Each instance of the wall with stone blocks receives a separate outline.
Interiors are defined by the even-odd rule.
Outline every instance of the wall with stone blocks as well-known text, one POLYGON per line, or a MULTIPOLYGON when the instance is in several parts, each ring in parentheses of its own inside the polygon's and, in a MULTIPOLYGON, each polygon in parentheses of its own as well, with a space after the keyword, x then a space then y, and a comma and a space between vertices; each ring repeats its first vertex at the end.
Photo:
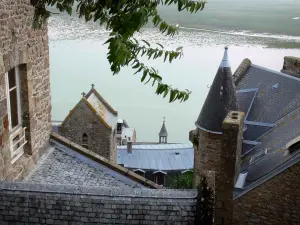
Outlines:
POLYGON ((29 0, 1 0, 0 3, 0 180, 15 180, 22 179, 30 169, 32 169, 40 156, 40 150, 48 143, 51 130, 51 108, 50 85, 49 58, 48 36, 46 26, 38 30, 32 30, 32 21, 34 13, 34 9, 31 5, 29 0), (17 65, 20 69, 21 109, 22 127, 27 127, 26 132, 26 138, 28 142, 25 148, 25 154, 14 163, 10 163, 12 159, 9 144, 10 133, 8 121, 8 113, 5 78, 5 74, 17 65))
POLYGON ((20 183, 8 183, 2 182, 0 185, 0 225, 13 224, 62 224, 66 225, 77 224, 136 224, 183 225, 194 224, 197 191, 193 190, 185 191, 175 190, 135 189, 89 188, 70 186, 47 185, 20 183))
POLYGON ((262 184, 258 186, 234 200, 234 225, 254 225, 258 224, 269 225, 296 225, 300 224, 300 178, 300 163, 298 163, 262 184))
POLYGON ((86 101, 81 100, 70 113, 67 117, 61 127, 61 135, 71 141, 79 145, 82 145, 82 137, 84 133, 88 135, 88 149, 93 152, 109 160, 111 159, 111 150, 110 150, 112 138, 112 129, 108 128, 104 125, 102 121, 100 121, 99 116, 88 106, 86 101))

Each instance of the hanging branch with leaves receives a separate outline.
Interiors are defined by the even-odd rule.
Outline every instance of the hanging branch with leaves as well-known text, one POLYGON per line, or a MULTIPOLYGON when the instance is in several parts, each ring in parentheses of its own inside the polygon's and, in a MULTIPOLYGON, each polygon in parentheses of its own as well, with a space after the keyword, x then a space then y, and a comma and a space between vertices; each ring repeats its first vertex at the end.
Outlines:
POLYGON ((172 37, 178 33, 178 26, 173 26, 164 21, 158 13, 157 8, 160 5, 167 5, 176 4, 179 12, 185 10, 191 13, 194 13, 203 9, 206 3, 205 0, 194 1, 186 0, 31 0, 31 4, 35 7, 35 11, 33 25, 35 29, 40 28, 47 20, 51 16, 51 12, 45 7, 50 6, 55 6, 61 12, 66 12, 70 15, 72 15, 73 6, 77 5, 76 12, 80 18, 84 18, 85 22, 92 21, 97 22, 101 25, 105 25, 107 30, 110 31, 109 39, 105 42, 108 46, 107 58, 110 64, 110 68, 113 74, 118 74, 123 66, 130 66, 136 71, 135 74, 141 74, 141 82, 147 83, 152 82, 152 86, 156 85, 156 94, 165 97, 169 95, 169 102, 173 102, 177 100, 181 101, 186 101, 191 93, 189 90, 180 90, 172 88, 170 85, 163 83, 162 77, 155 68, 146 66, 139 58, 145 56, 151 59, 163 58, 164 62, 168 61, 170 63, 175 59, 180 58, 183 54, 181 46, 174 51, 165 50, 161 44, 156 43, 157 47, 153 48, 146 40, 138 41, 132 36, 138 32, 151 20, 153 24, 161 33, 172 37))

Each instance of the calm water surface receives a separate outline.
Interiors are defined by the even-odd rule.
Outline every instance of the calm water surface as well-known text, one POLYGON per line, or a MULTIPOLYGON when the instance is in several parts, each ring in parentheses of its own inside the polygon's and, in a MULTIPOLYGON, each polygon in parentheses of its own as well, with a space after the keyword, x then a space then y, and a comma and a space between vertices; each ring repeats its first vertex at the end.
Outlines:
POLYGON ((53 113, 52 120, 62 120, 81 98, 80 92, 89 92, 91 82, 95 84, 97 89, 103 96, 119 113, 120 117, 125 118, 131 127, 136 128, 138 141, 157 141, 162 121, 162 117, 166 116, 166 123, 169 134, 169 142, 188 142, 188 132, 192 129, 208 92, 207 86, 211 84, 222 58, 224 46, 228 45, 233 72, 244 58, 249 58, 253 63, 279 71, 283 64, 283 57, 287 55, 300 56, 300 17, 300 2, 291 0, 284 1, 276 0, 272 1, 266 0, 259 7, 254 0, 252 4, 241 0, 228 2, 224 1, 212 2, 208 4, 206 10, 195 15, 179 14, 172 9, 160 9, 167 20, 175 24, 179 23, 181 27, 179 35, 173 38, 162 36, 154 29, 149 26, 136 36, 139 39, 146 39, 153 42, 160 42, 168 48, 173 49, 179 46, 184 46, 184 57, 170 64, 160 62, 163 60, 146 61, 147 65, 156 66, 164 78, 164 82, 169 83, 174 87, 192 90, 192 95, 186 103, 168 103, 168 100, 154 94, 155 90, 151 85, 144 85, 140 83, 140 75, 132 75, 133 71, 129 68, 124 68, 118 75, 112 76, 106 57, 107 48, 103 44, 107 37, 107 31, 95 24, 87 24, 75 18, 71 18, 64 15, 52 17, 49 22, 50 58, 51 81, 53 113), (228 6, 229 10, 224 10, 224 6, 228 6))

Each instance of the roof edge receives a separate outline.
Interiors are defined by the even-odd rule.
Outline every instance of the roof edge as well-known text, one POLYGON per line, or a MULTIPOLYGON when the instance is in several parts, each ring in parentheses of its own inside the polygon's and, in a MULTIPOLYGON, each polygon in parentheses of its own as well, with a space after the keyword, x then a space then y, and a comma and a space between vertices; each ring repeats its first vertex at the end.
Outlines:
POLYGON ((246 58, 245 58, 239 66, 233 75, 234 82, 235 86, 237 86, 246 73, 246 72, 252 63, 250 59, 246 58))
POLYGON ((88 98, 93 92, 104 104, 113 114, 117 116, 118 114, 119 113, 115 110, 113 108, 100 94, 95 88, 93 88, 86 94, 86 98, 88 98))
POLYGON ((141 176, 140 176, 132 171, 125 168, 116 164, 110 162, 110 161, 103 157, 93 152, 88 150, 77 144, 61 136, 54 132, 52 132, 50 136, 50 138, 70 148, 78 153, 82 155, 111 169, 143 185, 154 189, 158 189, 162 187, 147 179, 141 176))
POLYGON ((264 183, 276 176, 284 172, 289 168, 299 163, 300 159, 300 152, 293 157, 273 170, 267 174, 258 179, 248 186, 243 189, 233 197, 234 200, 240 197, 254 189, 264 183))

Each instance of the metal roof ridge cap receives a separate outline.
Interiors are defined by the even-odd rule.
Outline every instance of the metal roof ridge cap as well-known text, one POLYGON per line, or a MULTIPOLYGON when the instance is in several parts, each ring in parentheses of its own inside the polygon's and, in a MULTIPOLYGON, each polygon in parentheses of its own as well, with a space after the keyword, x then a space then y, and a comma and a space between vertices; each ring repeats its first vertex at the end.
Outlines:
POLYGON ((247 121, 248 116, 253 105, 255 97, 256 97, 258 90, 258 88, 256 88, 256 90, 253 96, 249 107, 245 116, 245 121, 247 121))
POLYGON ((259 122, 253 121, 245 120, 245 124, 252 125, 260 126, 267 127, 274 127, 277 125, 274 123, 269 123, 259 122))
POLYGON ((243 93, 254 92, 258 90, 258 88, 250 88, 246 89, 240 89, 235 92, 239 93, 243 93))

